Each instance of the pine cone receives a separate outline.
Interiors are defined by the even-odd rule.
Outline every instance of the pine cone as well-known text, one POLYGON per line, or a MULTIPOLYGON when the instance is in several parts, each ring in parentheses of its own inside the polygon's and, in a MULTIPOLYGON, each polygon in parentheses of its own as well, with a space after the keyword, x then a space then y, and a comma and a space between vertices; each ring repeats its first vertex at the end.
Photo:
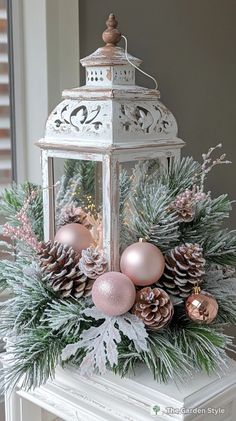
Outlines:
POLYGON ((181 193, 177 196, 172 204, 171 203, 170 209, 176 211, 177 214, 179 218, 180 222, 189 222, 193 220, 194 219, 195 211, 195 203, 196 205, 195 199, 195 195, 193 191, 188 189, 187 189, 182 193, 181 193))
POLYGON ((79 267, 82 273, 83 273, 91 279, 95 279, 102 274, 107 271, 107 260, 98 248, 98 247, 95 248, 92 246, 82 251, 82 256, 79 263, 79 267))
POLYGON ((205 192, 197 191, 194 196, 194 198, 196 202, 204 200, 210 197, 210 192, 209 192, 206 194, 205 192))
POLYGON ((192 289, 197 282, 201 283, 202 278, 205 273, 204 267, 205 265, 205 260, 203 257, 203 251, 201 246, 197 244, 186 243, 182 245, 175 247, 170 253, 165 256, 166 264, 165 270, 163 275, 159 283, 164 287, 165 287, 168 293, 182 297, 187 297, 191 294, 192 289))
POLYGON ((80 271, 79 264, 80 255, 76 253, 73 248, 56 242, 48 242, 42 244, 42 248, 38 254, 39 258, 39 265, 47 281, 55 291, 58 291, 63 298, 71 296, 78 298, 89 295, 92 288, 93 281, 87 277, 84 273, 80 271))
POLYGON ((59 220, 58 227, 64 226, 64 225, 72 223, 78 223, 83 225, 90 230, 91 226, 91 225, 87 218, 88 214, 81 208, 80 207, 76 207, 73 203, 64 207, 61 212, 59 220))
POLYGON ((145 287, 137 292, 136 296, 136 300, 131 312, 141 319, 142 319, 147 328, 151 330, 157 330, 161 329, 167 325, 171 321, 174 312, 173 305, 168 294, 164 290, 157 288, 145 287))

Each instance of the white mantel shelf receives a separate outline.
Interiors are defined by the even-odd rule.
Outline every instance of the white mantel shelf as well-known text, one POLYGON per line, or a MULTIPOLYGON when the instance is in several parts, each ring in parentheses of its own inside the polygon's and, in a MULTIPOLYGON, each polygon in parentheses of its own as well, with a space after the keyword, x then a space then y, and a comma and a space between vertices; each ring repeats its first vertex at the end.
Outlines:
POLYGON ((162 421, 175 420, 234 421, 236 412, 236 363, 232 361, 231 365, 222 378, 215 376, 209 377, 202 374, 195 375, 192 379, 177 385, 173 383, 166 385, 160 385, 152 379, 145 367, 140 367, 135 377, 123 379, 110 373, 104 376, 94 376, 90 378, 81 377, 74 368, 64 370, 59 367, 54 381, 50 381, 45 385, 33 391, 27 392, 19 390, 6 398, 6 421, 50 421, 58 418, 68 421, 150 421, 156 419, 162 421), (164 412, 168 406, 176 409, 187 408, 199 408, 205 410, 205 414, 168 414, 164 412), (212 408, 218 408, 223 412, 216 416, 208 412, 212 408), (161 410, 155 415, 152 409, 156 404, 161 410))

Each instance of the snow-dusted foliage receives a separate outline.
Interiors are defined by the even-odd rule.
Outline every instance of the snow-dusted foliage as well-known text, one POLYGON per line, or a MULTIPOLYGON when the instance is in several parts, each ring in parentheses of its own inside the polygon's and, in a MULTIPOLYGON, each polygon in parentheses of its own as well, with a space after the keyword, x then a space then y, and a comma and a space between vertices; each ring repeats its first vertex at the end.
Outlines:
POLYGON ((97 327, 93 326, 87 330, 83 331, 78 342, 66 346, 62 354, 62 359, 65 361, 74 356, 79 349, 85 348, 87 352, 80 367, 83 374, 90 374, 97 369, 100 373, 104 373, 106 370, 107 362, 112 367, 118 364, 118 353, 117 346, 122 340, 121 334, 132 340, 137 352, 147 351, 147 340, 148 335, 143 322, 135 316, 129 313, 119 316, 113 317, 105 316, 95 307, 84 309, 83 313, 86 317, 90 317, 98 321, 104 321, 97 327))

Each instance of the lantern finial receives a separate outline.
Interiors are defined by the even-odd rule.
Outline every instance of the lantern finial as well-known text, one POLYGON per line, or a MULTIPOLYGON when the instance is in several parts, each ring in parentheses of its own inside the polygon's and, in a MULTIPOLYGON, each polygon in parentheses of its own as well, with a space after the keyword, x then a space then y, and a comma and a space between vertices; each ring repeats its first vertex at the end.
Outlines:
POLYGON ((109 46, 116 46, 116 44, 120 41, 121 37, 121 34, 117 28, 118 24, 118 22, 116 19, 114 14, 112 13, 111 12, 106 22, 107 29, 103 32, 102 37, 104 42, 109 46))

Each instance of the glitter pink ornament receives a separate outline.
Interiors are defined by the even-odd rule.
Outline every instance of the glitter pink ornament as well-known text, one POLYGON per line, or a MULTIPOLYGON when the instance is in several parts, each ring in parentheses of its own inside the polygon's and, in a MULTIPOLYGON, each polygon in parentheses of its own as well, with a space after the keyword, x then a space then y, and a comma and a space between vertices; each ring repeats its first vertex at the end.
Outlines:
POLYGON ((152 284, 158 281, 162 275, 164 271, 165 265, 165 261, 164 257, 162 253, 157 247, 152 244, 144 242, 141 238, 139 242, 133 244, 126 248, 121 257, 120 265, 121 271, 131 279, 135 285, 140 286, 147 286, 152 284))
POLYGON ((125 275, 118 272, 107 272, 96 279, 93 285, 92 292, 92 299, 96 307, 103 313, 110 316, 116 316, 121 315, 125 313, 130 310, 133 305, 135 301, 136 293, 134 285, 130 279, 125 275))

